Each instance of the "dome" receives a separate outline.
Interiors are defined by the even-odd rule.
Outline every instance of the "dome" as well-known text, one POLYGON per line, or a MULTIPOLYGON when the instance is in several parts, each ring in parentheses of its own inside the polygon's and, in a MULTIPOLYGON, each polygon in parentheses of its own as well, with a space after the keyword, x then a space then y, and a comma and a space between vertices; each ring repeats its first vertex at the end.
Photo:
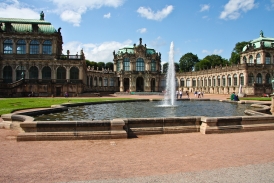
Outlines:
MULTIPOLYGON (((126 52, 130 54, 134 54, 134 46, 126 46, 124 47, 119 49, 118 51, 118 55, 126 53, 126 52)), ((156 53, 155 49, 150 48, 146 47, 146 54, 155 54, 156 53)))
POLYGON ((250 41, 249 45, 244 46, 242 52, 246 51, 248 47, 248 46, 252 46, 255 49, 257 49, 261 47, 261 42, 264 42, 264 47, 267 48, 274 48, 274 38, 266 37, 264 37, 262 30, 260 33, 260 37, 251 41, 250 41))

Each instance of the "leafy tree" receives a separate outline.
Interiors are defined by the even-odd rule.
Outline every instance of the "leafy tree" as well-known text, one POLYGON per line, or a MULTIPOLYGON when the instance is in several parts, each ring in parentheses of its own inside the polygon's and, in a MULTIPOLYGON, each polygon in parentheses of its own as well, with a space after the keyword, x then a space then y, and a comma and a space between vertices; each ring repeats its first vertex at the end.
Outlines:
POLYGON ((209 55, 207 56, 198 63, 195 65, 195 69, 196 71, 204 69, 208 69, 212 67, 219 66, 224 66, 229 63, 227 59, 225 59, 218 55, 212 54, 214 55, 209 55))
POLYGON ((105 63, 103 62, 98 62, 97 65, 99 68, 99 70, 102 70, 102 68, 105 68, 105 63))
MULTIPOLYGON (((168 65, 170 64, 166 63, 164 64, 163 65, 163 73, 167 73, 168 69, 168 65)), ((179 64, 175 62, 174 65, 175 68, 175 72, 179 72, 179 64)))
POLYGON ((179 61, 180 71, 185 72, 193 71, 195 64, 199 62, 199 60, 198 56, 193 54, 194 53, 187 53, 181 57, 179 61))
POLYGON ((231 54, 231 56, 229 60, 230 64, 236 64, 240 63, 240 55, 244 46, 245 46, 250 42, 242 41, 244 42, 240 42, 236 43, 236 44, 231 54))
POLYGON ((113 71, 113 62, 107 62, 105 66, 107 67, 105 68, 109 68, 108 69, 113 71))
POLYGON ((97 62, 86 60, 86 65, 92 67, 93 65, 95 70, 97 67, 97 62))

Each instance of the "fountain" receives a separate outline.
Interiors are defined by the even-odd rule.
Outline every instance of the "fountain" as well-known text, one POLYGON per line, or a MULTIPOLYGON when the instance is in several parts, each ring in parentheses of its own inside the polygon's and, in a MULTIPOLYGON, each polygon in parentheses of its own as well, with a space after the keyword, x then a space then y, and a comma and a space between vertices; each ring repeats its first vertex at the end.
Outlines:
POLYGON ((169 59, 167 72, 166 77, 166 86, 164 100, 163 106, 176 106, 174 105, 175 97, 175 76, 174 59, 174 46, 173 42, 171 42, 169 54, 169 59))

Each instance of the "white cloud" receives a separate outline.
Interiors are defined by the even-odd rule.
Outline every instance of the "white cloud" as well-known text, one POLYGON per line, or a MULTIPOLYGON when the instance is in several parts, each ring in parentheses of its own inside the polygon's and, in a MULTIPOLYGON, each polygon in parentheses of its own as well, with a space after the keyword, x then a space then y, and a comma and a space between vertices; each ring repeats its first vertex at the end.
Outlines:
POLYGON ((140 28, 142 29, 138 29, 137 32, 142 33, 146 33, 147 31, 147 29, 145 28, 140 28))
MULTIPOLYGON (((51 0, 57 7, 55 11, 58 14, 60 14, 60 17, 63 21, 71 23, 75 26, 80 26, 82 14, 84 14, 86 11, 94 9, 98 9, 104 6, 112 7, 116 8, 120 6, 124 3, 125 0, 81 0, 81 2, 73 0, 51 0), (71 17, 75 15, 77 16, 75 17, 71 17)), ((104 14, 105 19, 110 17, 110 13, 109 12, 109 17, 105 17, 105 15, 104 14)))
POLYGON ((170 6, 167 6, 160 11, 155 12, 150 9, 152 8, 139 7, 137 11, 141 16, 146 18, 148 19, 160 21, 168 16, 173 10, 173 6, 172 5, 168 5, 170 6))
POLYGON ((201 5, 200 4, 201 8, 200 12, 207 11, 210 9, 210 5, 204 4, 206 5, 201 5))
POLYGON ((110 18, 111 16, 111 14, 109 13, 107 14, 106 14, 102 17, 106 18, 110 18))
POLYGON ((66 52, 66 50, 75 51, 75 53, 71 52, 70 54, 72 55, 76 54, 77 51, 79 55, 81 49, 83 49, 86 59, 91 61, 102 62, 112 62, 113 60, 113 51, 115 50, 116 54, 118 50, 119 49, 127 45, 132 45, 132 41, 131 40, 127 40, 123 42, 118 42, 114 41, 99 43, 101 44, 87 43, 87 44, 79 42, 69 42, 63 45, 63 50, 65 54, 66 52))
POLYGON ((34 19, 39 19, 40 17, 39 13, 32 8, 32 7, 25 5, 21 3, 17 0, 12 0, 10 1, 6 1, 6 3, 4 2, 0 3, 0 17, 11 18, 17 18, 34 19))
POLYGON ((212 50, 214 51, 202 50, 202 53, 209 55, 216 54, 214 55, 219 55, 224 51, 221 49, 217 50, 219 49, 217 49, 212 50))
POLYGON ((255 6, 254 0, 229 0, 229 2, 225 5, 224 9, 221 13, 220 17, 218 18, 223 19, 238 19, 241 14, 241 12, 246 12, 254 8, 255 6))
POLYGON ((159 35, 156 39, 150 42, 151 47, 155 49, 160 49, 161 47, 166 45, 167 44, 159 35))

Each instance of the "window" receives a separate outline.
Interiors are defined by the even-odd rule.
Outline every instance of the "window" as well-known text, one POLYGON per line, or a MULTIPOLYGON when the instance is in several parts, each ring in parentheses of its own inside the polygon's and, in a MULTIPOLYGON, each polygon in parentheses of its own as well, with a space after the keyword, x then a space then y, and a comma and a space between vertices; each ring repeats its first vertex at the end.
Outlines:
POLYGON ((244 83, 244 76, 241 72, 240 77, 240 85, 242 85, 243 87, 244 83))
POLYGON ((50 80, 51 78, 51 68, 47 66, 43 68, 42 71, 42 79, 45 80, 50 80))
POLYGON ((244 55, 243 59, 243 63, 246 63, 247 61, 246 57, 244 55))
POLYGON ((254 63, 253 60, 253 56, 251 54, 249 57, 249 63, 254 63))
POLYGON ((265 64, 271 64, 271 57, 269 53, 266 53, 265 62, 265 64))
POLYGON ((207 86, 207 78, 205 78, 204 82, 204 86, 207 86))
POLYGON ((93 81, 93 77, 90 77, 89 82, 89 86, 92 87, 93 81))
POLYGON ((266 84, 271 84, 271 77, 269 73, 267 74, 266 75, 266 84))
POLYGON ((12 83, 12 67, 10 66, 5 66, 3 70, 3 75, 4 83, 12 83))
POLYGON ((261 57, 259 53, 256 55, 256 62, 257 64, 261 64, 261 57))
POLYGON ((108 86, 108 78, 104 78, 104 81, 103 86, 108 86))
POLYGON ((192 82, 192 86, 195 87, 196 87, 196 79, 193 79, 192 82))
POLYGON ((129 58, 124 58, 123 66, 123 70, 126 71, 130 71, 130 62, 129 58))
POLYGON ((29 79, 38 79, 38 68, 36 66, 32 66, 29 70, 29 79))
POLYGON ((226 86, 226 80, 225 76, 222 76, 222 86, 226 86))
POLYGON ((208 81, 208 86, 211 86, 211 78, 209 78, 208 81))
POLYGON ((212 80, 213 80, 213 86, 216 86, 216 80, 215 75, 212 80))
POLYGON ((233 85, 236 86, 237 86, 237 77, 236 73, 233 77, 233 85))
POLYGON ((70 79, 79 79, 79 69, 76 67, 72 67, 70 70, 70 79))
POLYGON ((94 86, 97 86, 97 77, 94 77, 94 86))
POLYGON ((228 86, 231 86, 231 75, 228 75, 228 86))
POLYGON ((156 71, 156 61, 155 60, 151 60, 151 71, 154 72, 156 71))
POLYGON ((99 85, 97 86, 102 86, 102 79, 103 78, 99 77, 99 85))
POLYGON ((17 43, 17 54, 26 54, 26 44, 25 40, 18 40, 17 43))
POLYGON ((218 76, 217 79, 218 83, 217 81, 217 86, 221 86, 220 83, 220 76, 218 76))
POLYGON ((117 72, 120 71, 121 67, 120 69, 121 65, 120 67, 120 61, 117 61, 117 72))
POLYGON ((262 84, 260 83, 262 83, 262 76, 259 72, 256 77, 256 83, 262 84))
POLYGON ((26 69, 24 66, 21 65, 17 67, 16 72, 16 81, 17 81, 25 77, 25 73, 26 69))
POLYGON ((136 64, 136 71, 144 71, 144 60, 142 58, 138 58, 136 64))
POLYGON ((66 79, 66 69, 63 67, 58 67, 57 72, 57 79, 62 79, 62 80, 66 79))
POLYGON ((13 43, 11 39, 6 39, 8 40, 5 40, 3 44, 4 54, 12 54, 13 52, 13 43))
POLYGON ((180 80, 181 84, 181 87, 184 87, 185 86, 185 82, 184 79, 182 79, 180 80))
POLYGON ((39 42, 36 40, 32 40, 30 43, 30 54, 39 54, 39 42))
POLYGON ((114 86, 114 78, 110 78, 110 86, 114 86))
POLYGON ((46 40, 46 42, 45 40, 42 46, 42 53, 45 54, 52 54, 52 44, 50 40, 46 40))
POLYGON ((189 87, 190 85, 190 80, 191 79, 187 78, 186 83, 186 87, 189 87))
POLYGON ((254 82, 254 77, 252 73, 251 72, 248 76, 248 84, 253 84, 254 82))

